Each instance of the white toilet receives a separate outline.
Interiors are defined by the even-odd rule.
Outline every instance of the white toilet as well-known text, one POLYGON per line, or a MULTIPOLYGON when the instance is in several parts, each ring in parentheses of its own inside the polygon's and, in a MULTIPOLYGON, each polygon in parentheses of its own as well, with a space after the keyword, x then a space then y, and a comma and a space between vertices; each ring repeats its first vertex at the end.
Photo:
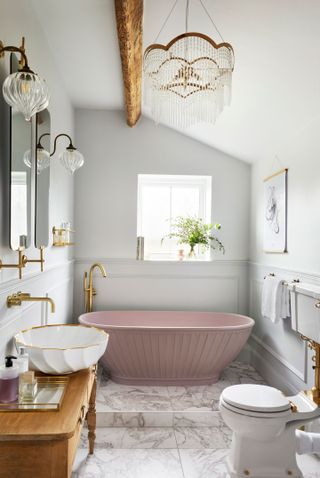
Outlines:
MULTIPOLYGON (((296 429, 320 416, 320 408, 302 392, 292 397, 286 397, 281 391, 274 388, 262 385, 242 384, 225 388, 220 397, 220 409, 223 419, 233 432, 232 445, 227 463, 229 473, 231 478, 249 477, 270 478, 299 477, 303 476, 296 462, 296 452, 297 448, 296 435, 296 429)), ((306 333, 305 322, 310 323, 310 316, 314 319, 315 311, 320 314, 320 309, 314 304, 319 301, 320 295, 315 297, 315 288, 299 284, 298 288, 294 286, 290 288, 293 312, 293 328, 298 332, 306 333), (303 294, 303 300, 300 300, 300 294, 303 294)), ((313 320, 307 331, 313 340, 320 339, 320 316, 313 320)))
POLYGON ((220 397, 220 411, 225 422, 233 431, 233 436, 230 454, 228 460, 228 470, 231 478, 237 478, 249 476, 263 478, 273 477, 278 478, 303 476, 296 463, 296 441, 295 430, 302 425, 320 416, 320 408, 303 393, 290 397, 286 397, 277 389, 261 385, 242 384, 225 388, 220 397))

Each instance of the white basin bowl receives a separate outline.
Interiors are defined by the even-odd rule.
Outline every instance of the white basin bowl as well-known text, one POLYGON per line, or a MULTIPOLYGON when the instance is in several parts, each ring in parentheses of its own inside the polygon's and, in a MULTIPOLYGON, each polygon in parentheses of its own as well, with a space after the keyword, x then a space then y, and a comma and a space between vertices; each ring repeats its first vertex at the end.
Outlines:
POLYGON ((58 324, 56 325, 51 325, 35 327, 21 331, 15 335, 15 340, 17 347, 24 346, 29 354, 29 365, 30 369, 37 370, 44 373, 57 375, 70 373, 87 368, 96 363, 106 350, 109 336, 102 330, 92 327, 77 325, 58 324))

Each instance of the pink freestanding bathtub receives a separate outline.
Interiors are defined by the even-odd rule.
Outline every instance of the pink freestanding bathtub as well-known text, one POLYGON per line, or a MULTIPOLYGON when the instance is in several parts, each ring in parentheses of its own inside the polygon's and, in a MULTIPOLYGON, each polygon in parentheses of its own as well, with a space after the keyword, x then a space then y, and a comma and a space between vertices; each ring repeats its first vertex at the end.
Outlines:
POLYGON ((219 378, 221 371, 231 362, 235 359, 247 341, 254 323, 251 318, 241 315, 225 313, 204 312, 168 311, 105 311, 82 314, 79 318, 80 323, 91 326, 95 326, 104 330, 109 334, 109 342, 105 353, 101 359, 102 363, 109 373, 112 380, 118 383, 144 385, 201 385, 215 383, 219 378))

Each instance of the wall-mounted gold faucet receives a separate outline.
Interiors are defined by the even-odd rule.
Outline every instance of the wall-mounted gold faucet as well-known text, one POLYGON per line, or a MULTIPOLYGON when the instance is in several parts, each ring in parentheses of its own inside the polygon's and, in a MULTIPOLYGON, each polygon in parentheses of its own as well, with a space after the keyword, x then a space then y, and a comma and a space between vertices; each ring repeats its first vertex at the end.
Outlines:
POLYGON ((53 300, 51 298, 47 297, 32 297, 29 293, 17 292, 7 297, 7 307, 10 308, 13 306, 21 306, 22 302, 38 302, 42 301, 47 302, 51 305, 51 312, 54 313, 55 311, 55 304, 53 300))
POLYGON ((93 287, 93 272, 95 268, 99 268, 101 273, 103 277, 107 277, 106 271, 103 265, 99 263, 94 263, 91 267, 89 273, 89 284, 87 287, 87 277, 88 275, 86 271, 84 274, 84 286, 85 308, 85 312, 92 312, 93 301, 93 297, 97 294, 96 290, 93 287))

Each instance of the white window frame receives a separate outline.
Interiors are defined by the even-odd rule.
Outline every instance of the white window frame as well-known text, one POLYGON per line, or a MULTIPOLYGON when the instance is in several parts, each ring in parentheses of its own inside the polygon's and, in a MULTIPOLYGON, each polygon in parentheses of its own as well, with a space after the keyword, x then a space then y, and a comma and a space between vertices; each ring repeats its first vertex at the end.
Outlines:
MULTIPOLYGON (((212 176, 194 175, 173 175, 151 174, 138 174, 138 193, 137 216, 137 236, 143 236, 142 199, 142 192, 144 187, 157 186, 161 186, 165 185, 171 187, 197 186, 199 190, 199 217, 203 219, 205 223, 212 223, 212 176)), ((210 260, 210 251, 202 256, 200 257, 204 260, 210 260)), ((172 219, 172 203, 170 200, 170 216, 172 219)))

